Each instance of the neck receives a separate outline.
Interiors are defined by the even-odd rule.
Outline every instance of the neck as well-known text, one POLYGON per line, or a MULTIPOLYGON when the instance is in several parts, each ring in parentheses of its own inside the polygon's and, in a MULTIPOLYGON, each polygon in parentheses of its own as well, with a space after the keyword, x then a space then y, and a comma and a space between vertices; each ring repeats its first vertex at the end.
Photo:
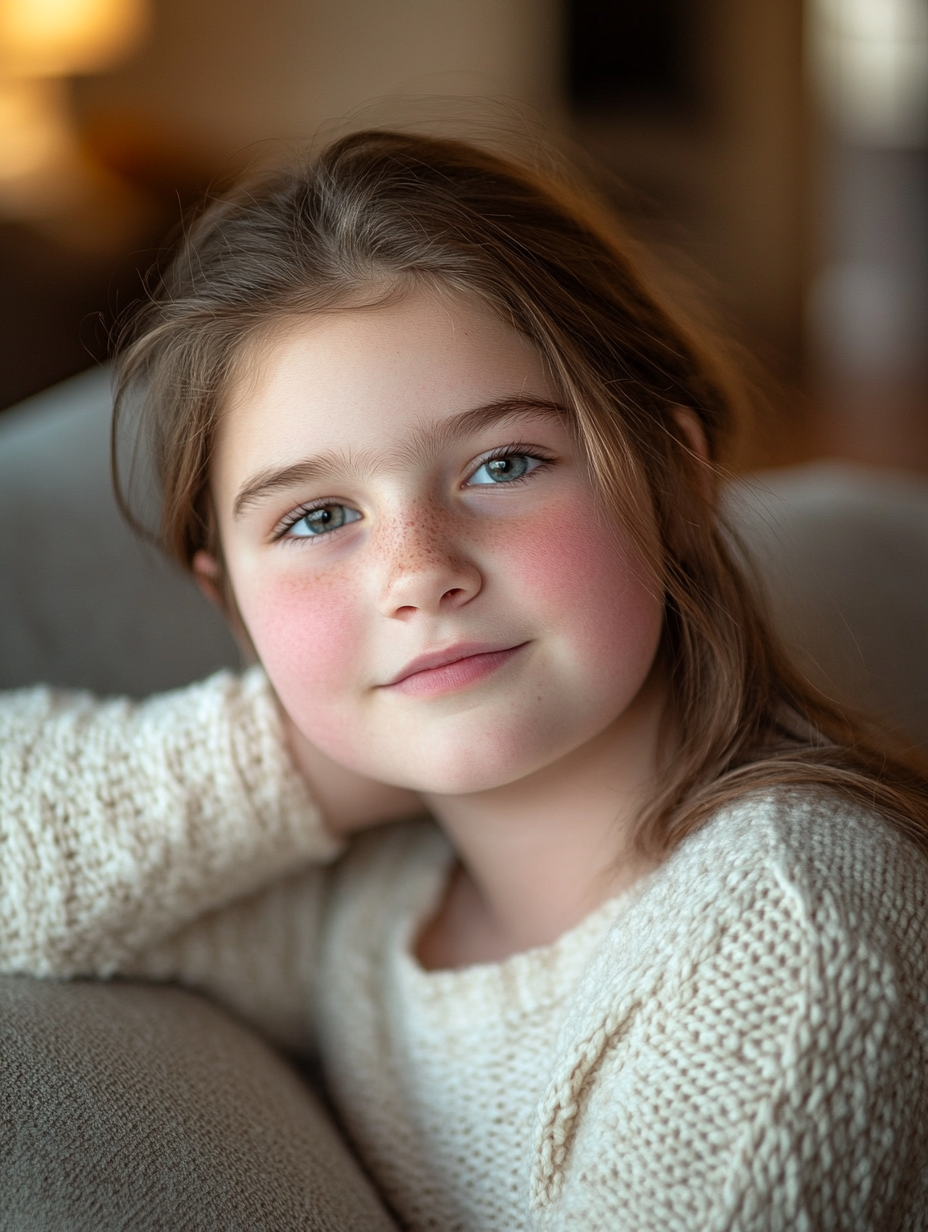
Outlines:
POLYGON ((630 886, 653 865, 635 852, 631 834, 637 815, 655 789, 658 772, 660 724, 667 693, 663 673, 654 672, 631 707, 603 733, 559 761, 515 783, 489 791, 462 796, 429 796, 426 802, 457 850, 461 865, 446 902, 447 926, 453 930, 455 918, 483 940, 474 944, 492 958, 549 943, 580 922, 594 908, 630 886))

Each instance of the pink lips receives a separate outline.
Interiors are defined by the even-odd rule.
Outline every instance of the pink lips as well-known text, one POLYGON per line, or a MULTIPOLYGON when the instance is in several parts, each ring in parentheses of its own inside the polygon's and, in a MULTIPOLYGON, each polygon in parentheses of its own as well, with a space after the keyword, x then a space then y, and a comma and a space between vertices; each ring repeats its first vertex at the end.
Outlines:
POLYGON ((527 642, 498 650, 478 644, 461 644, 441 652, 423 655, 413 660, 392 680, 385 686, 409 696, 425 696, 454 691, 486 678, 511 659, 527 642))

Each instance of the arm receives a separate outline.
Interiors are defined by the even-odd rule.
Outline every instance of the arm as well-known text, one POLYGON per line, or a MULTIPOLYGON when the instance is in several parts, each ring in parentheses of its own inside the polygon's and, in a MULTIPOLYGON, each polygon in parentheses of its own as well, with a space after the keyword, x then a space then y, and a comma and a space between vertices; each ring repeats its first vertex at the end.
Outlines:
POLYGON ((324 825, 288 755, 275 698, 258 668, 239 679, 225 672, 199 685, 139 703, 122 700, 98 703, 86 695, 62 694, 43 689, 7 695, 0 704, 0 969, 44 975, 108 975, 121 969, 191 921, 309 863, 333 858, 342 845, 324 825))
POLYGON ((291 1051, 312 1051, 312 1010, 328 870, 315 864, 189 923, 156 947, 145 951, 125 966, 120 974, 151 980, 176 982, 205 993, 259 1029, 265 1036, 291 1051))

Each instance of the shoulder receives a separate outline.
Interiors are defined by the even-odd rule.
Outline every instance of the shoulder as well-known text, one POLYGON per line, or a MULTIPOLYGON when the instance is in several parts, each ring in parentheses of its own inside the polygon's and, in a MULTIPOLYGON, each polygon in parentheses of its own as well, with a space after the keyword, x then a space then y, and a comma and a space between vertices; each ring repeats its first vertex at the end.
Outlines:
POLYGON ((913 974, 926 957, 925 922, 928 917, 928 859, 885 818, 830 791, 789 790, 750 794, 727 805, 682 844, 635 892, 633 901, 606 938, 594 962, 603 996, 587 1008, 594 1014, 605 1012, 613 991, 629 979, 630 965, 641 964, 641 977, 667 987, 688 979, 695 965, 723 965, 748 983, 804 981, 808 963, 830 946, 860 947, 913 974), (758 960, 762 951, 770 961, 758 960))
POLYGON ((702 997, 708 997, 710 972, 723 1001, 752 989, 769 1004, 802 989, 804 997, 835 997, 844 1003, 841 1012, 852 1018, 869 999, 881 999, 891 987, 923 1013, 928 985, 928 859, 883 816, 830 791, 788 789, 748 795, 725 807, 701 829, 688 837, 644 887, 634 909, 608 938, 600 960, 619 978, 618 955, 631 941, 667 993, 692 997, 702 971, 702 997))
MULTIPOLYGON (((868 1175, 890 1190, 926 1147, 923 1125, 928 1104, 928 862, 886 820, 831 793, 789 791, 747 796, 722 810, 653 874, 606 939, 580 986, 562 1035, 560 1057, 542 1114, 535 1178, 536 1204, 592 1219, 584 1204, 618 1201, 644 1221, 671 1222, 692 1206, 685 1226, 708 1226, 724 1207, 733 1227, 744 1227, 734 1213, 745 1198, 785 1211, 793 1205, 796 1225, 822 1204, 838 1210, 836 1193, 868 1175), (788 1175, 801 1158, 811 1162, 801 1178, 788 1175), (911 1075, 905 1096, 900 1095, 899 1073, 911 1075), (660 1194, 660 1212, 647 1204, 660 1194)), ((859 1214, 868 1200, 861 1190, 852 1200, 859 1214)))
POLYGON ((884 816, 830 790, 781 789, 747 796, 729 805, 681 845, 664 868, 669 888, 686 889, 696 911, 711 902, 721 917, 747 918, 772 936, 784 931, 806 934, 818 949, 833 935, 859 938, 891 957, 914 957, 915 941, 923 938, 928 909, 928 858, 884 816))

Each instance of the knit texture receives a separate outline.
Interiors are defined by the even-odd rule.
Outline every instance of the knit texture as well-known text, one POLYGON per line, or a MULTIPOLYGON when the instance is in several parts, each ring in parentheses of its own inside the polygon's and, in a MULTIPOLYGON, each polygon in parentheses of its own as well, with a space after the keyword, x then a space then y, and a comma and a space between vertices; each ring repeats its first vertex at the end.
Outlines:
POLYGON ((259 672, 227 677, 139 706, 32 692, 0 703, 0 830, 4 853, 0 908, 0 959, 4 968, 54 974, 132 972, 206 988, 280 1040, 318 1049, 341 1121, 382 1193, 407 1229, 482 1232, 649 1229, 922 1231, 928 1225, 928 862, 880 818, 827 793, 782 792, 745 797, 688 838, 660 869, 550 946, 457 971, 424 972, 413 957, 414 937, 443 892, 453 856, 441 834, 424 821, 369 831, 327 868, 336 851, 284 757, 273 699, 259 672))
POLYGON ((6 971, 46 975, 113 974, 143 950, 190 920, 308 862, 332 857, 340 847, 322 828, 316 810, 287 759, 275 703, 262 671, 254 670, 241 678, 221 672, 205 683, 139 703, 123 700, 97 702, 89 695, 34 689, 6 695, 0 704, 0 859, 2 863, 2 962, 6 971))

